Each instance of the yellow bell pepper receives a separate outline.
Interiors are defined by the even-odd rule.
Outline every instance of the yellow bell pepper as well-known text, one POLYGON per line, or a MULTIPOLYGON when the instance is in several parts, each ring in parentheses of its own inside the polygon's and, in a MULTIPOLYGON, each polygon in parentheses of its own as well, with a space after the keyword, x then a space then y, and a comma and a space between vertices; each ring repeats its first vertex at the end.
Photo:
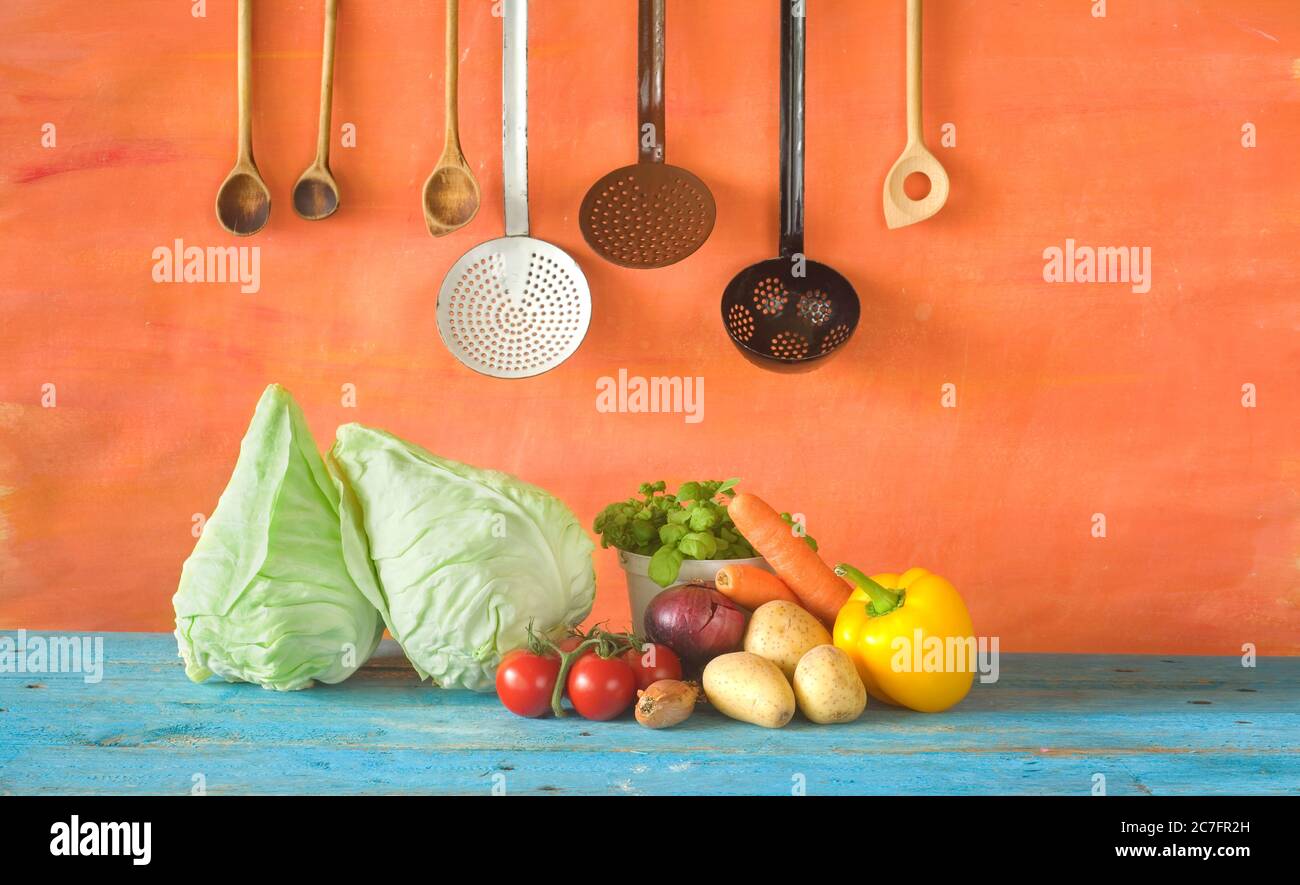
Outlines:
POLYGON ((869 694, 884 702, 922 712, 942 712, 962 700, 970 690, 977 665, 975 635, 965 603, 950 582, 921 568, 912 568, 900 575, 889 573, 869 577, 850 565, 840 564, 835 571, 857 587, 838 613, 833 632, 833 643, 850 655, 869 694))

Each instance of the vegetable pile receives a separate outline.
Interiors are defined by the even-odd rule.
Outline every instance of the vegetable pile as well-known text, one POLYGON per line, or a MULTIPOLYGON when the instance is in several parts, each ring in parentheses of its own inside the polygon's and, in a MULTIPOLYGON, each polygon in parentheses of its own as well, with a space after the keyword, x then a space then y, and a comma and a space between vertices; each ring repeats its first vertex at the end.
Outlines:
POLYGON ((594 521, 602 545, 650 557, 649 574, 663 589, 646 606, 644 636, 578 627, 595 600, 594 545, 563 502, 517 478, 448 460, 390 434, 353 423, 339 428, 327 461, 322 460, 301 411, 286 390, 272 384, 259 401, 228 486, 185 565, 174 601, 178 647, 188 676, 198 682, 215 675, 283 691, 342 681, 368 660, 386 625, 420 675, 446 688, 495 689, 504 707, 520 716, 611 720, 629 713, 648 729, 679 726, 703 703, 731 718, 769 728, 784 727, 798 712, 818 725, 854 721, 869 699, 935 713, 956 704, 971 690, 973 668, 898 666, 898 643, 934 639, 974 647, 973 627, 964 603, 951 583, 923 569, 869 576, 846 564, 831 570, 799 522, 750 493, 736 492, 737 480, 688 482, 670 495, 663 481, 641 485, 638 497, 607 506, 594 521), (673 586, 687 560, 701 561, 714 581, 673 586))
POLYGON ((588 719, 614 719, 632 705, 634 657, 644 648, 651 658, 669 653, 674 666, 642 681, 635 705, 635 721, 654 729, 686 722, 701 699, 727 717, 767 728, 782 728, 799 713, 817 725, 858 720, 870 698, 920 711, 937 712, 958 703, 970 689, 974 673, 896 667, 897 639, 926 635, 973 642, 973 630, 963 602, 950 583, 920 568, 871 578, 849 565, 827 566, 800 525, 753 494, 735 492, 736 481, 686 483, 675 495, 666 494, 664 482, 642 484, 639 497, 608 506, 595 520, 604 545, 652 557, 651 575, 660 585, 672 585, 685 559, 762 558, 775 574, 751 563, 726 563, 718 569, 712 586, 684 584, 661 591, 648 605, 644 619, 647 639, 595 629, 589 634, 575 633, 561 646, 533 639, 531 648, 508 657, 497 679, 504 705, 523 716, 565 715, 561 700, 566 689, 574 709, 588 719), (682 680, 683 671, 699 675, 701 684, 682 680))

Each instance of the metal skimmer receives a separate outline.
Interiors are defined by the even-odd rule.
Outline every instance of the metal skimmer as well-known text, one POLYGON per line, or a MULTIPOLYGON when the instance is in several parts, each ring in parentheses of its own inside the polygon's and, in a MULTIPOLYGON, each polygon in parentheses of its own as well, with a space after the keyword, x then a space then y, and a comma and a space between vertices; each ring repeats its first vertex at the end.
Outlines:
POLYGON ((860 304, 852 284, 833 268, 804 258, 804 108, 806 16, 792 16, 791 0, 778 0, 781 10, 781 42, 780 171, 781 215, 780 257, 746 267, 728 284, 721 302, 722 317, 730 338, 742 349, 763 358, 788 364, 824 357, 848 340, 859 322, 860 304))
POLYGON ((522 378, 537 375, 557 366, 576 351, 585 336, 591 319, 590 291, 585 276, 573 258, 557 246, 529 236, 527 154, 527 0, 504 0, 503 44, 504 166, 505 237, 482 243, 461 257, 447 274, 440 289, 437 306, 438 329, 444 343, 457 359, 478 372, 498 378, 522 378))
POLYGON ((611 171, 595 183, 587 193, 580 208, 579 223, 585 239, 594 251, 612 263, 631 268, 648 269, 671 265, 693 254, 710 236, 716 217, 716 204, 708 187, 694 173, 665 163, 665 112, 664 89, 665 47, 665 0, 639 0, 638 23, 638 163, 611 171))

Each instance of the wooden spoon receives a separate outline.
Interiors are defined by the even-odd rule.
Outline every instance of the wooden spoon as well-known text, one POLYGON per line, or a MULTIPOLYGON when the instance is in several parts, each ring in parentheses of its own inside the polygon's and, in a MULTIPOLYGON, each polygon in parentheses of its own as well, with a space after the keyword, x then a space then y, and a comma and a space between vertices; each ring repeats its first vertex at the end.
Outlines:
POLYGON ((458 16, 459 0, 447 0, 446 33, 446 89, 445 98, 446 133, 443 153, 435 169, 424 185, 423 196, 424 217, 429 232, 436 237, 444 236, 466 225, 475 217, 480 205, 479 187, 462 153, 458 129, 458 16))
POLYGON ((226 231, 241 236, 253 235, 267 223, 270 210, 270 193, 259 173, 253 159, 251 127, 251 0, 238 0, 238 111, 239 143, 236 163, 219 188, 215 205, 218 221, 226 231))
POLYGON ((903 152, 888 173, 884 186, 884 212, 887 226, 892 229, 920 222, 936 214, 944 205, 949 193, 949 179, 942 165, 925 146, 922 131, 922 67, 921 62, 922 0, 907 0, 907 117, 908 139, 903 152), (913 173, 920 173, 930 181, 929 193, 918 200, 912 200, 905 192, 904 183, 913 173))
POLYGON ((334 213, 340 204, 338 186, 330 171, 328 163, 331 135, 331 117, 335 37, 338 0, 325 0, 324 39, 318 141, 315 160, 302 174, 293 189, 292 198, 295 211, 305 220, 320 220, 334 213))

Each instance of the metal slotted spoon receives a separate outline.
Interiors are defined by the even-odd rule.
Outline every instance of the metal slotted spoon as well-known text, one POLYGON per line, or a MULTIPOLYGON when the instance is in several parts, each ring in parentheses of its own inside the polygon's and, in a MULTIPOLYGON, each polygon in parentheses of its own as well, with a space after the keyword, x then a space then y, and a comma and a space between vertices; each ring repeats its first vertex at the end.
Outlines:
POLYGON ((555 245, 529 236, 527 153, 527 0, 504 0, 503 33, 503 138, 505 237, 482 243, 461 257, 446 275, 439 293, 437 307, 438 332, 447 348, 462 363, 480 373, 499 378, 532 377, 556 367, 576 351, 585 336, 591 319, 590 290, 585 276, 573 258, 555 245))
POLYGON ((834 269, 804 257, 804 142, 806 6, 802 0, 778 0, 781 8, 781 55, 780 164, 781 217, 780 256, 744 268, 728 285, 721 300, 722 317, 729 336, 744 352, 779 363, 798 363, 824 357, 847 341, 859 323, 860 303, 851 283, 834 269), (805 9, 805 15, 793 16, 791 6, 796 2, 805 9))
POLYGON ((679 262, 695 252, 709 237, 716 219, 716 204, 708 187, 693 172, 665 163, 665 111, 664 88, 665 48, 665 0, 639 0, 638 23, 638 162, 612 171, 593 184, 581 204, 579 220, 585 240, 598 255, 619 266, 642 269, 660 268, 679 262))

